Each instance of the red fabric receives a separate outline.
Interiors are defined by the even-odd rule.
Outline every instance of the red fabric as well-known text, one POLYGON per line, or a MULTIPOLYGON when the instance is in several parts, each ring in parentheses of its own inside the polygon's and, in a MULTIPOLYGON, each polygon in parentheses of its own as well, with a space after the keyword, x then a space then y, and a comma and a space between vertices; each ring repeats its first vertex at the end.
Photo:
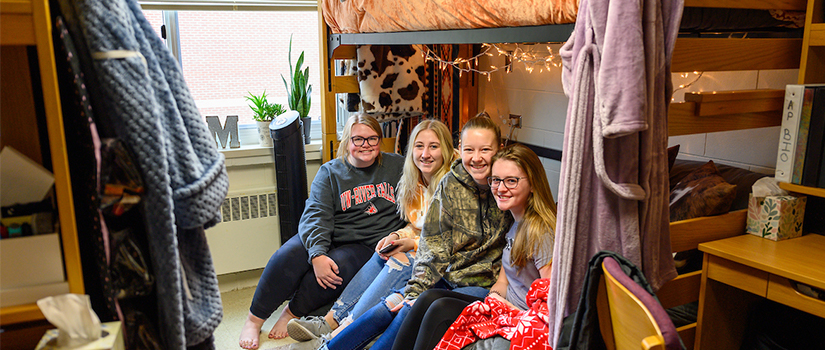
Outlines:
POLYGON ((548 317, 547 295, 549 288, 549 279, 537 279, 532 284, 526 298, 527 305, 531 305, 530 309, 523 311, 513 308, 501 301, 492 297, 488 297, 483 301, 478 301, 468 305, 450 327, 434 350, 459 350, 477 340, 499 335, 511 341, 510 350, 552 350, 548 340, 548 317))

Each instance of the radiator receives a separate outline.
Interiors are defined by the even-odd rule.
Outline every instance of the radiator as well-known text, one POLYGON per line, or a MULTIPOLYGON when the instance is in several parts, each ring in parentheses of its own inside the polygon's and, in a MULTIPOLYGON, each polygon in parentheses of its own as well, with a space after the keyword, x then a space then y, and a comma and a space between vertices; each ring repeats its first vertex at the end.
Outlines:
POLYGON ((222 204, 221 211, 223 221, 212 228, 205 230, 217 275, 263 268, 270 257, 280 247, 279 221, 277 215, 277 195, 275 187, 270 188, 230 192, 222 204))

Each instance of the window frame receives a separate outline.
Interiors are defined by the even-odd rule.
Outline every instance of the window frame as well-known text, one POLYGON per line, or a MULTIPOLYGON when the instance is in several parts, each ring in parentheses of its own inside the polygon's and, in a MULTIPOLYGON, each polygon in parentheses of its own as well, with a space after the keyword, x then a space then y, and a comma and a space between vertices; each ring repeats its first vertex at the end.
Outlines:
MULTIPOLYGON (((317 0, 204 0, 138 0, 142 10, 158 10, 162 11, 163 24, 165 28, 165 43, 181 67, 183 66, 181 50, 180 35, 177 13, 183 11, 262 11, 272 12, 277 11, 283 12, 288 11, 317 12, 318 5, 317 0)), ((257 133, 257 127, 255 123, 238 124, 238 131, 241 147, 233 149, 227 148, 218 148, 229 158, 232 151, 240 151, 237 157, 247 157, 250 149, 263 149, 267 148, 259 145, 257 133)), ((320 147, 323 136, 321 130, 323 123, 319 120, 311 120, 311 142, 305 146, 307 154, 316 152, 320 154, 320 147)))

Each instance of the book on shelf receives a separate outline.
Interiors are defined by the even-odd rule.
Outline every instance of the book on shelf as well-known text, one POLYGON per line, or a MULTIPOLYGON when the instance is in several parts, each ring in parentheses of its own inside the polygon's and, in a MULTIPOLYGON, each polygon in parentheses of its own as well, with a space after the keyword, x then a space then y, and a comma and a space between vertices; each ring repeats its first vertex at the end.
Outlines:
POLYGON ((816 87, 816 91, 814 95, 811 116, 806 158, 802 180, 802 185, 813 187, 820 187, 825 188, 825 180, 821 181, 818 179, 825 178, 825 137, 825 86, 816 87))
POLYGON ((791 183, 796 184, 802 184, 802 176, 806 157, 811 118, 812 107, 814 100, 814 94, 816 90, 816 86, 805 86, 804 90, 797 131, 797 138, 796 147, 792 169, 791 183))
POLYGON ((801 184, 801 180, 804 169, 805 156, 807 149, 808 133, 810 129, 810 113, 812 109, 814 99, 813 95, 817 87, 825 87, 825 84, 788 84, 786 88, 782 111, 782 117, 775 172, 775 180, 790 183, 801 184), (808 93, 808 104, 805 103, 806 90, 808 93), (807 107, 807 114, 803 114, 803 108, 807 107), (797 175, 794 179, 795 167, 797 175))
POLYGON ((782 121, 780 129, 780 133, 775 173, 776 180, 790 183, 792 179, 793 169, 793 164, 795 157, 798 130, 805 86, 796 84, 788 84, 786 88, 782 112, 782 121))

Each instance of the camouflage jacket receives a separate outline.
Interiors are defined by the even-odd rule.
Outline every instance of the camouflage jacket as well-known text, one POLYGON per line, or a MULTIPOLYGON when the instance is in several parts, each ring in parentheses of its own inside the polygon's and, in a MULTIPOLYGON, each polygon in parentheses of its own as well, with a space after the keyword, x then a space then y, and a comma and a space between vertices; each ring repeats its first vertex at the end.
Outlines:
POLYGON ((452 287, 475 286, 489 288, 495 283, 500 269, 502 252, 505 242, 504 236, 514 221, 511 214, 500 210, 488 189, 481 192, 458 158, 452 166, 451 171, 442 178, 433 196, 422 230, 412 276, 405 289, 406 299, 416 299, 419 294, 432 287, 443 277, 452 287))

